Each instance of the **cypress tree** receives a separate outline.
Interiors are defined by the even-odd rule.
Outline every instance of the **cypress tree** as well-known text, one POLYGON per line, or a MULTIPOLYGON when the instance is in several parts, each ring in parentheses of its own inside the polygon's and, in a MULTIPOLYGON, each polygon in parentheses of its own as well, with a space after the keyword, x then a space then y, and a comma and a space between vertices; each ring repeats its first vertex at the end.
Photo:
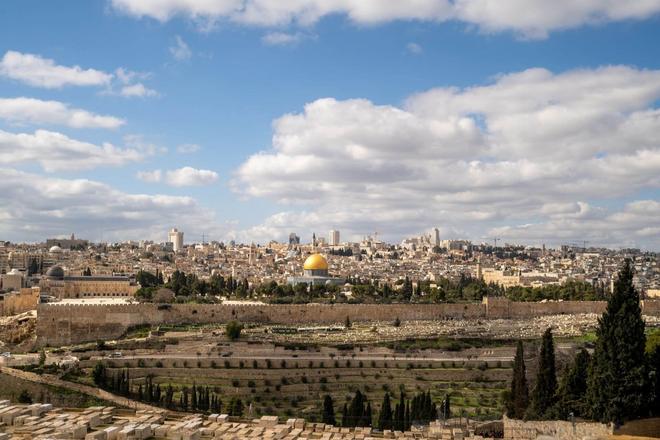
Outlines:
POLYGON ((344 403, 342 414, 342 425, 343 427, 347 427, 348 425, 348 411, 346 403, 344 403))
POLYGON ((404 430, 409 430, 411 426, 411 420, 410 405, 410 401, 407 401, 406 403, 404 417, 404 430))
POLYGON ((335 425, 336 423, 334 412, 334 409, 332 397, 329 395, 325 395, 323 405, 322 422, 331 425, 335 425))
POLYGON ((649 369, 651 370, 653 379, 652 388, 652 395, 650 396, 651 406, 654 416, 660 416, 660 345, 656 345, 652 351, 649 356, 649 369))
POLYGON ((618 423, 648 414, 649 384, 646 365, 644 323, 642 319, 638 293, 633 284, 633 270, 630 260, 626 260, 615 283, 614 290, 608 301, 606 310, 598 322, 598 327, 596 331, 597 339, 588 381, 588 404, 592 412, 592 417, 603 422, 613 422, 618 423))
POLYGON ((372 425, 372 410, 370 402, 367 402, 367 403, 362 422, 362 426, 365 427, 371 427, 372 425))
POLYGON ((392 413, 389 393, 387 391, 384 396, 383 401, 379 415, 378 424, 378 428, 381 430, 386 430, 392 429, 392 413))
POLYGON ((511 390, 506 403, 507 416, 516 419, 522 419, 528 406, 529 400, 529 394, 526 379, 526 371, 524 359, 524 350, 522 341, 520 339, 517 344, 516 354, 514 359, 513 378, 511 384, 511 390))
POLYGON ((589 353, 585 349, 581 349, 576 355, 572 363, 566 370, 562 378, 559 389, 559 396, 556 415, 562 418, 566 419, 570 413, 577 417, 583 417, 587 414, 586 397, 589 365, 591 360, 589 353))
POLYGON ((539 356, 539 362, 536 383, 532 394, 531 405, 528 411, 531 418, 543 419, 548 417, 548 411, 554 404, 556 400, 557 386, 554 346, 551 328, 548 328, 543 335, 541 348, 539 356))
POLYGON ((443 415, 445 420, 451 418, 451 416, 450 395, 446 394, 444 402, 443 413, 443 415))

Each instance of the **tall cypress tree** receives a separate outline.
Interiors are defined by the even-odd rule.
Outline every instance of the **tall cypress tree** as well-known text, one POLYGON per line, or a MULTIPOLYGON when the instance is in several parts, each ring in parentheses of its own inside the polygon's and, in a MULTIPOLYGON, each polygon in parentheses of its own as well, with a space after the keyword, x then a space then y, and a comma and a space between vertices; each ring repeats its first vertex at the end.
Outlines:
POLYGON ((543 335, 541 348, 539 356, 539 362, 536 383, 532 394, 531 405, 529 409, 529 417, 534 418, 543 419, 548 417, 548 411, 554 404, 556 400, 557 386, 554 346, 551 328, 548 328, 543 335))
POLYGON ((389 393, 387 391, 384 396, 383 401, 379 415, 378 424, 378 428, 381 430, 388 430, 392 429, 392 412, 389 393))
POLYGON ((650 399, 653 416, 660 416, 660 345, 656 345, 653 350, 649 355, 649 370, 653 373, 652 391, 650 399))
POLYGON ((584 417, 587 413, 586 398, 587 388, 588 372, 591 359, 589 354, 584 348, 576 354, 572 364, 566 370, 562 378, 559 389, 556 415, 562 418, 567 418, 570 413, 577 417, 584 417))
POLYGON ((524 349, 522 341, 520 339, 517 344, 516 354, 514 359, 513 378, 511 384, 511 390, 506 403, 507 416, 516 419, 523 419, 529 403, 529 395, 528 386, 526 380, 526 370, 524 358, 524 349))
POLYGON ((626 260, 615 283, 614 290, 608 301, 606 311, 599 320, 596 332, 597 338, 588 383, 588 402, 593 418, 605 422, 612 421, 618 423, 649 414, 648 401, 649 396, 645 347, 644 321, 642 321, 639 294, 633 284, 633 270, 630 260, 626 260))
POLYGON ((323 405, 322 422, 331 425, 335 425, 336 423, 334 412, 334 409, 332 397, 329 395, 325 395, 323 405))

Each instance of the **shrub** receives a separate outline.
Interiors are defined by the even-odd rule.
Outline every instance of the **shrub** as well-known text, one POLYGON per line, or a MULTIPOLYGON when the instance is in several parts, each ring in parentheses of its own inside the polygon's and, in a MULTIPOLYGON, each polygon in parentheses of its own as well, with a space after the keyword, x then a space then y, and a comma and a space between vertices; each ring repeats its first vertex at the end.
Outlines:
POLYGON ((237 340, 240 336, 241 332, 243 329, 243 324, 237 321, 233 320, 226 324, 225 331, 228 338, 233 341, 237 340))

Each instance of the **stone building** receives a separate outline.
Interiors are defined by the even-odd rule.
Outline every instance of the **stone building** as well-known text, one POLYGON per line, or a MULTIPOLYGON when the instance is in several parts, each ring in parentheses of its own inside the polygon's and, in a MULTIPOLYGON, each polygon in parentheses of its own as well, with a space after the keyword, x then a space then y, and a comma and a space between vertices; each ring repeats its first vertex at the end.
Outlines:
POLYGON ((46 275, 40 282, 40 286, 43 292, 50 295, 61 299, 68 298, 105 297, 130 297, 134 296, 139 287, 137 284, 133 283, 129 277, 123 276, 66 276, 62 267, 58 266, 53 266, 47 271, 46 275))

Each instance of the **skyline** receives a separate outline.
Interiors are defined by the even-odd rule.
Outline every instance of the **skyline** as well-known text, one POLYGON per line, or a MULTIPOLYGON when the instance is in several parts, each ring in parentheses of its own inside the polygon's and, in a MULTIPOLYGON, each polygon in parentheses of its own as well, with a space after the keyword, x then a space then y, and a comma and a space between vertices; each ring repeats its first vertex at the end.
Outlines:
POLYGON ((367 2, 270 2, 263 0, 191 2, 100 1, 69 3, 6 2, 0 6, 0 186, 0 240, 31 241, 72 233, 91 240, 161 239, 171 227, 179 227, 193 243, 204 234, 211 239, 250 242, 284 241, 292 230, 302 237, 336 228, 348 240, 378 231, 389 242, 439 227, 441 238, 466 238, 478 242, 497 236, 504 241, 551 245, 586 240, 596 246, 660 250, 660 108, 660 49, 652 44, 660 38, 658 2, 615 5, 588 4, 579 10, 568 2, 543 10, 544 2, 526 3, 525 13, 509 14, 506 7, 486 15, 482 1, 450 2, 419 0, 413 9, 367 2))

